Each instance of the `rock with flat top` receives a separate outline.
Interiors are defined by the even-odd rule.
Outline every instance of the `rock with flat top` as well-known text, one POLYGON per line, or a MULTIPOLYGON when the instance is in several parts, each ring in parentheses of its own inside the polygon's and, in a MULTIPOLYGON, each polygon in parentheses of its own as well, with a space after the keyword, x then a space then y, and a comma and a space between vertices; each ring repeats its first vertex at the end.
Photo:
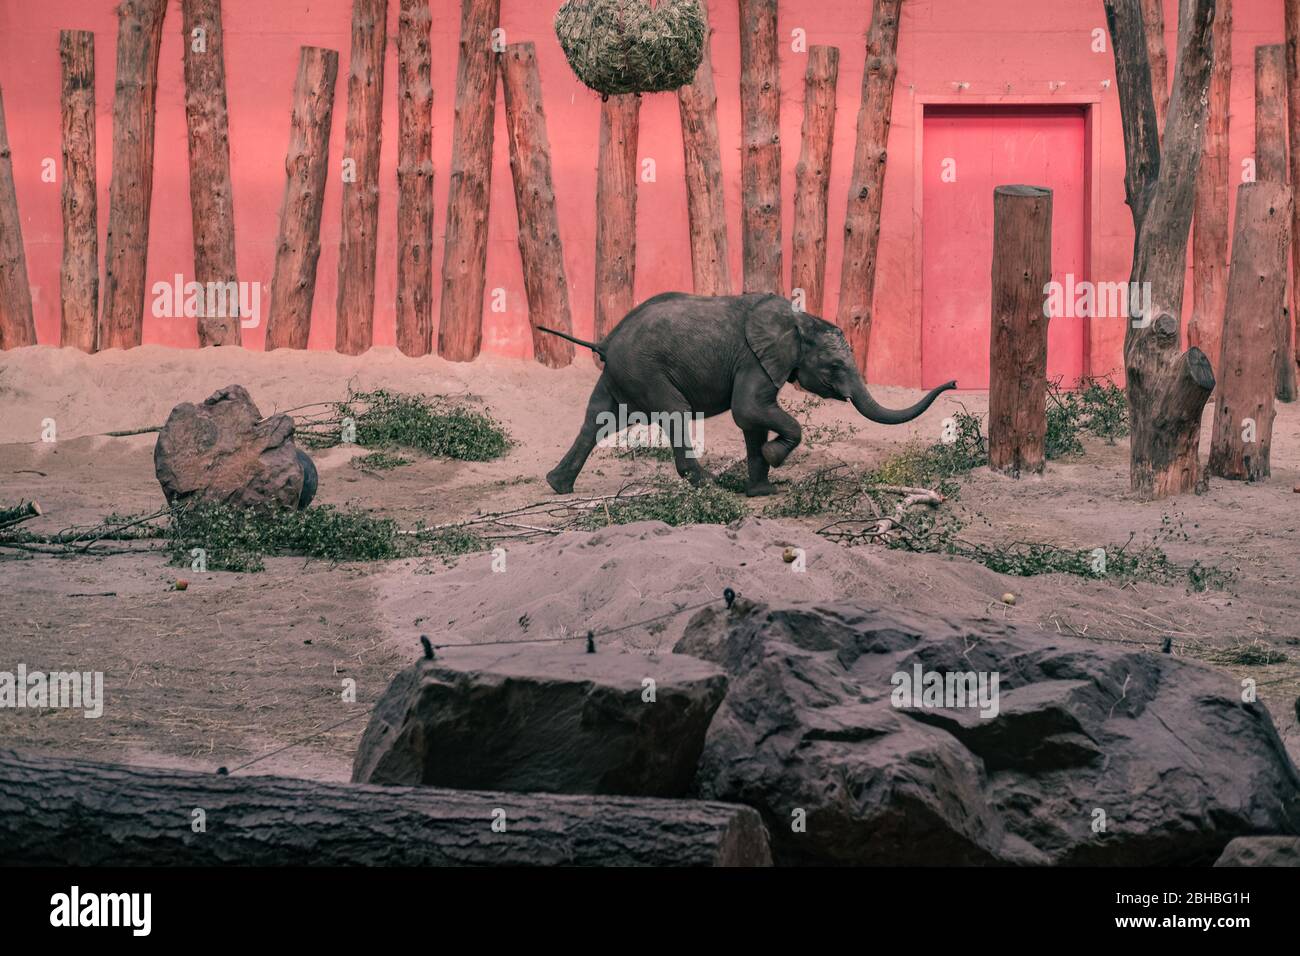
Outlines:
POLYGON ((1300 837, 1276 836, 1261 836, 1257 837, 1239 837, 1230 842, 1214 865, 1219 867, 1265 866, 1270 867, 1300 867, 1300 837))

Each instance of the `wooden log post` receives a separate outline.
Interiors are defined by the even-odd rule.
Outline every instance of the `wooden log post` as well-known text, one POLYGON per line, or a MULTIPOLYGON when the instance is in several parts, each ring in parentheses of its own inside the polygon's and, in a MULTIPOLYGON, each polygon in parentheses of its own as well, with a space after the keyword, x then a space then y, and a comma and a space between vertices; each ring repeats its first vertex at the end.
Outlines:
POLYGON ((518 221, 518 243, 521 256, 535 360, 554 369, 573 363, 574 344, 538 329, 539 325, 565 332, 572 332, 570 302, 552 178, 550 152, 535 45, 532 41, 507 46, 499 61, 507 121, 511 167, 518 221))
POLYGON ((1052 190, 1033 186, 1005 185, 994 189, 994 220, 988 441, 990 468, 1018 479, 1022 474, 1041 474, 1045 468, 1048 320, 1044 304, 1044 290, 1051 279, 1051 244, 1052 190))
POLYGON ((451 866, 771 866, 767 832, 756 810, 745 806, 709 801, 537 793, 514 793, 333 783, 274 776, 233 776, 45 757, 0 750, 0 865, 225 866, 451 866), (188 821, 193 807, 204 807, 209 823, 206 833, 193 833, 188 821), (491 825, 504 811, 504 832, 491 825))
POLYGON ((827 227, 827 204, 832 155, 839 54, 838 47, 814 45, 809 47, 805 83, 804 115, 801 133, 801 152, 796 171, 791 276, 791 295, 802 310, 821 316, 824 299, 827 227))
POLYGON ((338 61, 337 51, 303 46, 294 88, 289 140, 286 156, 286 185, 281 210, 264 348, 269 351, 281 347, 304 349, 308 346, 320 243, 320 225, 329 161, 329 143, 338 61))
POLYGON ((1289 301, 1292 320, 1293 358, 1300 364, 1300 247, 1300 204, 1294 201, 1294 191, 1300 184, 1300 0, 1284 0, 1285 35, 1288 114, 1288 153, 1290 177, 1293 193, 1292 247, 1290 281, 1291 297, 1289 301))
POLYGON ((89 31, 60 31, 61 91, 61 120, 63 175, 61 190, 63 248, 60 272, 60 345, 88 352, 96 351, 99 280, 96 175, 94 33, 89 31))
POLYGON ((846 215, 837 322, 852 346, 860 372, 866 376, 870 338, 877 252, 895 78, 897 73, 896 51, 902 0, 873 0, 872 18, 867 37, 866 66, 864 73, 846 215))
MULTIPOLYGON (((1257 181, 1286 184, 1288 175, 1286 149, 1287 141, 1287 82, 1284 44, 1255 47, 1255 157, 1257 181)), ((1278 401, 1291 402, 1296 399, 1296 372, 1291 340, 1291 320, 1287 306, 1289 299, 1284 297, 1283 306, 1275 317, 1277 344, 1275 355, 1275 394, 1278 401)))
POLYGON ((1259 181, 1239 185, 1227 303, 1225 314, 1208 473, 1222 478, 1253 481, 1269 476, 1275 390, 1276 315, 1285 305, 1287 280, 1286 259, 1289 250, 1292 194, 1284 183, 1259 181))
POLYGON ((1214 58, 1208 90, 1204 150, 1197 179, 1194 203, 1193 262, 1193 308, 1187 329, 1188 344, 1201 350, 1214 366, 1219 361, 1221 329, 1227 294, 1230 184, 1231 176, 1229 131, 1230 125, 1232 0, 1217 0, 1212 35, 1214 58))
POLYGON ((387 21, 387 0, 353 0, 352 35, 348 81, 348 102, 342 176, 342 209, 340 229, 336 312, 336 351, 356 356, 371 348, 373 337, 383 95, 387 21))
POLYGON ((432 17, 428 0, 400 0, 398 39, 398 95, 399 109, 398 156, 396 336, 397 347, 408 356, 428 355, 432 349, 432 264, 434 168, 431 153, 432 134, 431 119, 432 98, 430 36, 432 17))
POLYGON ((634 93, 607 97, 602 103, 597 170, 594 326, 596 342, 602 340, 633 307, 636 263, 637 152, 638 148, 640 97, 634 93))
POLYGON ((150 208, 152 191, 157 73, 162 30, 168 0, 121 0, 118 7, 118 32, 113 125, 113 150, 103 295, 99 335, 99 348, 132 348, 142 343, 150 208))
POLYGON ((0 95, 0 350, 36 345, 36 338, 30 288, 25 256, 10 147, 7 132, 2 92, 0 95))
POLYGON ((1164 0, 1141 0, 1143 24, 1151 77, 1151 82, 1156 114, 1157 134, 1161 135, 1165 127, 1170 97, 1168 71, 1168 60, 1164 32, 1164 0))
POLYGON ((1198 451, 1202 410, 1214 386, 1214 373, 1203 352, 1195 346, 1180 354, 1180 330, 1188 238, 1201 150, 1211 59, 1210 34, 1215 0, 1183 0, 1178 31, 1179 47, 1172 95, 1162 148, 1157 126, 1140 0, 1103 0, 1115 58, 1126 158, 1125 192, 1134 219, 1135 243, 1130 289, 1142 290, 1136 298, 1151 305, 1127 323, 1124 352, 1131 425, 1130 450, 1130 486, 1142 498, 1157 498, 1198 490, 1201 481, 1198 451))
POLYGON ((438 354, 452 361, 471 361, 481 349, 495 106, 496 69, 493 32, 499 23, 500 0, 462 0, 461 26, 444 251, 438 337, 438 354))
POLYGON ((743 291, 783 294, 781 223, 780 89, 777 18, 777 0, 740 0, 740 96, 742 143, 741 162, 743 291))
POLYGON ((677 92, 682 133, 694 293, 700 295, 732 295, 728 240, 717 116, 717 99, 710 54, 711 32, 704 42, 703 58, 692 83, 679 88, 677 92))

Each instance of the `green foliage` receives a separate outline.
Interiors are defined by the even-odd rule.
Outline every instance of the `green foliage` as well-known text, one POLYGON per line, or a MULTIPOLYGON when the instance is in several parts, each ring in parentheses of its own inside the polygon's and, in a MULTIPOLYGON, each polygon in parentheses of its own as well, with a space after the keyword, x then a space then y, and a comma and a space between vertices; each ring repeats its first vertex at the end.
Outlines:
POLYGON ((377 451, 361 456, 354 457, 351 461, 352 466, 361 470, 372 471, 382 471, 391 470, 412 463, 413 460, 402 455, 381 451, 377 451))
POLYGON ((881 462, 869 476, 872 483, 912 487, 935 487, 948 497, 956 494, 957 486, 954 480, 976 468, 987 464, 988 454, 987 442, 982 433, 982 418, 963 410, 954 416, 955 429, 948 435, 952 440, 926 446, 915 442, 881 462))
POLYGON ((355 443, 363 447, 382 449, 403 448, 418 451, 431 456, 470 461, 486 461, 503 456, 512 444, 503 426, 488 413, 464 403, 437 396, 413 395, 380 389, 367 392, 350 392, 348 399, 334 404, 335 417, 325 421, 307 422, 298 431, 305 444, 315 447, 326 447, 340 444, 343 421, 351 419, 355 426, 355 443))
POLYGON ((1074 458, 1083 454, 1082 436, 1088 435, 1102 439, 1111 445, 1128 434, 1128 409, 1127 398, 1123 390, 1108 380, 1084 379, 1079 390, 1067 391, 1061 389, 1059 380, 1048 386, 1047 427, 1045 454, 1049 460, 1074 458))
POLYGON ((478 535, 464 528, 452 527, 433 530, 421 531, 418 536, 421 543, 433 556, 447 558, 488 550, 488 543, 478 535))
POLYGON ((811 422, 811 413, 825 404, 824 399, 806 394, 801 401, 788 409, 789 413, 798 420, 802 430, 802 448, 812 449, 818 446, 849 440, 857 434, 857 427, 835 423, 827 424, 815 424, 811 422))
POLYGON ((654 490, 649 494, 609 501, 606 508, 596 510, 582 516, 578 526, 588 530, 593 530, 613 524, 625 524, 639 521, 656 520, 675 526, 698 524, 726 524, 746 516, 749 511, 736 496, 710 482, 697 487, 683 481, 671 479, 660 479, 654 483, 654 490))

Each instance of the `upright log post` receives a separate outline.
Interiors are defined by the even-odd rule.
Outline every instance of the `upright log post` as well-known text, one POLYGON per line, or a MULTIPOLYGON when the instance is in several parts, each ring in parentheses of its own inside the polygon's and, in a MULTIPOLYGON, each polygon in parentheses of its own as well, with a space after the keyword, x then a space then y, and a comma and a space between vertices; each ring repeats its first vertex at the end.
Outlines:
POLYGON ((1195 191, 1193 246, 1193 308, 1187 329, 1188 344, 1200 349, 1213 364, 1219 361, 1222 323, 1227 296, 1230 180, 1231 176, 1229 130, 1230 125, 1232 0, 1217 0, 1212 32, 1214 59, 1209 83, 1204 148, 1195 191))
POLYGON ((348 107, 345 136, 336 313, 336 351, 357 356, 372 347, 373 333, 383 95, 387 20, 387 0, 353 0, 352 35, 348 81, 348 107))
POLYGON ((36 338, 29 282, 22 239, 11 153, 7 132, 2 94, 0 94, 0 350, 36 345, 36 338))
POLYGON ((1051 279, 1051 244, 1052 190, 1033 186, 1005 185, 994 189, 994 229, 992 271, 992 317, 990 351, 989 423, 989 467, 1017 479, 1023 474, 1041 474, 1045 464, 1048 323, 1042 291, 1051 279))
POLYGON ((747 293, 756 292, 783 294, 781 226, 781 154, 779 133, 780 89, 777 22, 777 0, 740 0, 740 96, 742 139, 741 157, 743 290, 747 293))
MULTIPOLYGON (((1287 90, 1285 45, 1256 46, 1255 53, 1255 151, 1256 177, 1258 181, 1286 184, 1287 180, 1286 130, 1287 90)), ((1275 368, 1275 394, 1278 401, 1291 402, 1296 399, 1296 372, 1291 340, 1291 323, 1286 296, 1275 318, 1276 351, 1274 356, 1275 368)))
POLYGON ((434 168, 431 153, 431 116, 432 98, 430 37, 432 18, 428 0, 400 0, 398 43, 398 100, 399 104, 398 159, 396 338, 398 348, 408 356, 424 356, 432 351, 432 253, 434 168))
POLYGON ((320 242, 320 224, 329 157, 329 143, 338 61, 337 51, 302 46, 293 97, 289 143, 286 156, 286 185, 281 209, 264 349, 269 350, 282 347, 304 349, 308 345, 320 242))
POLYGON ((853 164, 849 187, 837 317, 837 322, 850 342, 860 371, 865 377, 870 339, 876 263, 894 86, 897 69, 896 53, 902 0, 873 0, 872 18, 867 37, 866 65, 864 73, 853 164))
POLYGON ((438 338, 438 354, 452 361, 470 361, 478 355, 481 346, 494 123, 496 71, 492 35, 499 22, 500 0, 462 0, 461 27, 444 252, 438 338))
POLYGON ((1151 81, 1156 113, 1157 135, 1162 134, 1165 127, 1170 97, 1168 73, 1168 60, 1164 32, 1164 0, 1141 0, 1144 30, 1151 76, 1151 81))
MULTIPOLYGON (((195 280, 207 289, 210 282, 237 289, 234 212, 230 169, 228 117, 224 62, 221 0, 182 0, 182 32, 189 156, 190 194, 194 246, 195 280)), ((238 294, 218 297, 226 305, 219 315, 206 315, 207 296, 204 300, 196 321, 200 346, 240 345, 241 341, 241 320, 238 294)))
POLYGON ((499 60, 509 136, 510 160, 518 220, 518 239, 528 304, 535 360, 553 368, 571 365, 574 354, 572 343, 539 330, 538 325, 571 333, 572 327, 569 297, 551 173, 550 151, 534 42, 508 45, 499 60))
POLYGON ((636 160, 638 146, 640 97, 634 93, 609 97, 602 102, 599 141, 596 199, 596 240, 594 324, 596 341, 603 339, 633 307, 636 258, 636 210, 637 188, 636 160))
POLYGON ((60 32, 62 149, 63 173, 61 191, 63 247, 60 275, 60 345, 88 352, 96 351, 99 282, 96 171, 94 33, 87 31, 64 30, 60 32))
POLYGON ((692 83, 679 88, 677 92, 682 132, 694 293, 700 295, 730 295, 732 291, 717 116, 717 100, 710 54, 711 32, 704 45, 703 58, 692 83))
POLYGON ((791 278, 792 296, 803 290, 803 310, 821 316, 824 298, 827 227, 827 204, 835 121, 839 50, 832 46, 812 45, 808 50, 808 61, 805 78, 805 98, 800 157, 796 170, 791 278))
POLYGON ((118 7, 118 32, 113 129, 113 151, 103 297, 99 336, 99 348, 132 348, 142 343, 153 166, 157 69, 167 0, 121 0, 118 7))
POLYGON ((1285 306, 1287 278, 1286 266, 1291 216, 1291 192, 1284 183, 1260 181, 1239 185, 1228 293, 1208 473, 1224 478, 1253 481, 1269 476, 1271 438, 1274 416, 1276 329, 1275 317, 1285 306))
MULTIPOLYGON (((1300 0, 1284 0, 1288 113, 1288 152, 1291 184, 1293 191, 1300 186, 1300 0)), ((1294 360, 1300 363, 1300 247, 1300 203, 1295 202, 1293 194, 1292 247, 1290 282, 1291 294, 1290 304, 1293 328, 1294 360)))

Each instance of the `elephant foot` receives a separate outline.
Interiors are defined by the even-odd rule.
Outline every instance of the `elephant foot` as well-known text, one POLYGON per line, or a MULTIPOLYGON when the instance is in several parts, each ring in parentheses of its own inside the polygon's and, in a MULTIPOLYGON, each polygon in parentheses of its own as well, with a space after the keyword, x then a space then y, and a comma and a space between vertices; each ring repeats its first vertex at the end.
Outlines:
POLYGON ((762 456, 769 466, 776 467, 783 463, 793 449, 780 441, 775 439, 765 443, 762 447, 762 456))
POLYGON ((572 494, 574 481, 573 477, 568 476, 557 469, 550 472, 546 475, 546 481, 556 494, 572 494))
POLYGON ((745 493, 747 497, 754 497, 769 496, 776 493, 778 489, 770 482, 764 481, 747 485, 745 493))

